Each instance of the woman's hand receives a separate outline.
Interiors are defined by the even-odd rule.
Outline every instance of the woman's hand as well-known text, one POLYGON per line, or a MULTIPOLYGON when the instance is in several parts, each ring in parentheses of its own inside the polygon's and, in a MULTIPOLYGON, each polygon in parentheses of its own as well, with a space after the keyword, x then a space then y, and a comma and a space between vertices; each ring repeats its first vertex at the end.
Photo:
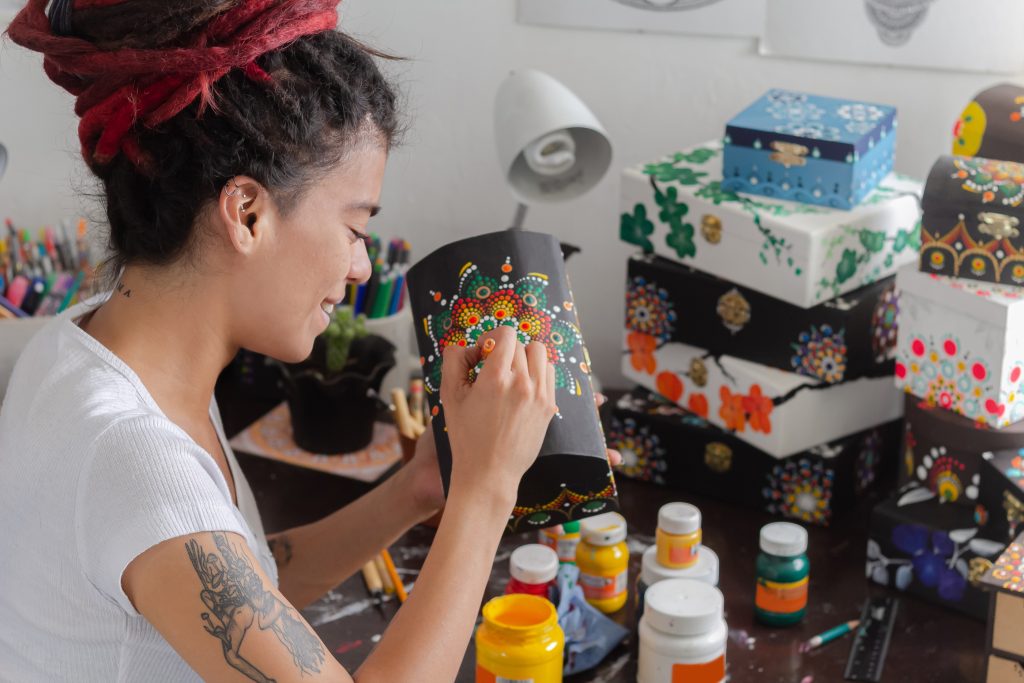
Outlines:
POLYGON ((537 457, 549 423, 556 413, 553 367, 548 363, 546 347, 536 342, 526 346, 519 343, 512 327, 502 326, 482 336, 475 347, 446 346, 443 359, 441 397, 453 458, 452 488, 483 489, 509 505, 513 505, 520 478, 537 457), (487 338, 493 338, 496 344, 473 383, 470 379, 470 371, 481 359, 481 346, 487 338))

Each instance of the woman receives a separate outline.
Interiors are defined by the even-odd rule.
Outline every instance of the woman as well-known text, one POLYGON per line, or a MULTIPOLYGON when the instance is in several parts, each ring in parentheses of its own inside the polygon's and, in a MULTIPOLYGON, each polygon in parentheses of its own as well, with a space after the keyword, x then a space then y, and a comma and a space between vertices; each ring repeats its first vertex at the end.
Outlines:
POLYGON ((350 283, 365 281, 370 271, 365 245, 367 222, 377 211, 384 166, 397 129, 394 93, 378 70, 368 49, 336 31, 335 0, 57 0, 31 0, 8 29, 13 41, 44 54, 48 76, 76 96, 82 154, 104 188, 116 284, 110 293, 84 303, 47 325, 18 361, 0 417, 0 635, 0 676, 19 681, 206 680, 229 681, 451 681, 456 675, 520 478, 535 457, 555 408, 552 370, 539 343, 524 348, 506 328, 494 333, 496 347, 473 386, 464 379, 480 357, 476 349, 445 350, 442 391, 453 454, 451 485, 442 522, 414 590, 372 655, 352 678, 344 671, 297 611, 346 578, 410 526, 432 514, 443 499, 431 440, 422 440, 410 465, 360 500, 321 521, 265 538, 250 490, 225 440, 213 400, 214 380, 241 346, 290 362, 303 360, 350 283))

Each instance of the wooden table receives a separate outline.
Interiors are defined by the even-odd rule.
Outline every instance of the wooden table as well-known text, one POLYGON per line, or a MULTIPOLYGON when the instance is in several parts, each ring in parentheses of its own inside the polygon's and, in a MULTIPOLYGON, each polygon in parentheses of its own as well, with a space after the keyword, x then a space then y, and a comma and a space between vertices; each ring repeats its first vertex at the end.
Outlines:
MULTIPOLYGON (((702 508, 705 543, 716 551, 721 561, 720 587, 725 597, 730 636, 727 659, 731 681, 802 683, 810 675, 816 683, 841 681, 851 641, 848 637, 801 656, 797 644, 837 624, 858 617, 865 598, 887 591, 865 580, 864 565, 869 511, 880 495, 878 491, 828 529, 810 527, 811 588, 807 617, 801 625, 787 629, 770 629, 753 623, 754 570, 759 528, 774 517, 693 495, 684 498, 702 508)), ((978 681, 982 680, 985 624, 903 594, 882 681, 929 682, 978 681)), ((367 485, 238 453, 238 459, 254 491, 268 533, 311 521, 331 512, 369 489, 367 485)), ((387 626, 384 616, 370 603, 360 575, 349 579, 303 613, 346 669, 355 670, 387 626)), ((620 503, 630 526, 631 587, 639 569, 640 550, 653 542, 658 507, 684 497, 664 488, 620 478, 620 503)), ((429 548, 433 531, 419 527, 406 534, 390 551, 406 582, 414 581, 429 548)), ((570 683, 589 681, 609 683, 635 681, 635 659, 628 641, 610 654, 597 670, 565 679, 570 683)), ((234 433, 271 406, 243 399, 235 392, 219 388, 218 395, 229 435, 234 433)), ((536 539, 519 536, 503 540, 487 590, 487 599, 501 593, 508 578, 508 556, 513 548, 536 539)), ((473 656, 470 644, 457 681, 473 681, 473 656)), ((633 625, 633 597, 614 619, 625 625, 633 625)), ((383 606, 389 618, 398 606, 392 601, 383 606)))

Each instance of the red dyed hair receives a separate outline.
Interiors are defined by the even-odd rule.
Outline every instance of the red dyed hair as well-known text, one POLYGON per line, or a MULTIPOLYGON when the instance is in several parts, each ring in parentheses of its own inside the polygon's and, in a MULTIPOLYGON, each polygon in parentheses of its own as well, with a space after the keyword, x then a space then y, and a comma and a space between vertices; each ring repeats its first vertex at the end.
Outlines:
MULTIPOLYGON (((233 68, 241 68, 251 80, 270 85, 273 79, 255 63, 258 56, 281 47, 302 36, 336 28, 338 0, 240 0, 231 9, 213 18, 202 30, 195 33, 193 46, 160 49, 132 49, 104 50, 84 39, 54 34, 45 11, 48 0, 30 0, 8 27, 8 35, 18 44, 44 54, 44 70, 53 81, 76 96, 75 113, 80 117, 79 136, 83 157, 90 166, 106 164, 122 151, 137 168, 146 168, 147 160, 131 131, 139 124, 152 128, 168 120, 200 97, 200 113, 207 106, 214 106, 210 87, 233 68)), ((72 9, 102 8, 128 0, 73 0, 72 9)))

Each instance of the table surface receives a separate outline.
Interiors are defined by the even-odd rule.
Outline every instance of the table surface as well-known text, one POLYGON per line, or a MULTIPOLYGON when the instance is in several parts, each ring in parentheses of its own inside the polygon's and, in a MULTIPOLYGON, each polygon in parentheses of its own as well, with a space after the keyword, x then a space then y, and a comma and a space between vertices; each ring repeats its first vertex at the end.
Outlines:
MULTIPOLYGON (((775 518, 760 512, 689 494, 684 498, 702 509, 704 543, 715 550, 720 559, 720 581, 730 633, 727 656, 730 681, 802 683, 808 675, 815 681, 841 681, 852 640, 849 636, 804 655, 798 652, 799 643, 842 622, 858 618, 865 598, 889 592, 865 579, 864 567, 869 512, 881 495, 877 490, 829 528, 809 528, 809 555, 811 563, 810 596, 806 619, 799 625, 784 629, 763 627, 753 622, 753 600, 759 527, 775 518)), ((901 598, 882 681, 980 681, 983 676, 984 623, 909 596, 893 592, 901 598)), ((370 489, 366 484, 241 454, 237 456, 257 499, 266 531, 272 532, 321 518, 370 489)), ((398 606, 393 600, 375 608, 358 574, 303 611, 306 617, 338 659, 350 671, 356 669, 373 648, 398 606)), ((630 525, 630 587, 635 583, 642 549, 653 543, 658 507, 683 496, 665 488, 619 478, 620 506, 630 525)), ((635 681, 635 631, 596 670, 566 678, 567 683, 635 681)), ((406 534, 390 550, 405 583, 413 582, 428 552, 433 531, 419 526, 406 534)), ((243 397, 239 392, 218 388, 218 396, 228 434, 232 434, 273 405, 243 397)), ((505 537, 496 558, 485 599, 501 594, 508 577, 508 556, 516 546, 536 540, 531 535, 505 537)), ((470 644, 457 681, 473 681, 473 656, 470 644)), ((623 625, 633 625, 633 595, 624 609, 611 617, 623 625)))

